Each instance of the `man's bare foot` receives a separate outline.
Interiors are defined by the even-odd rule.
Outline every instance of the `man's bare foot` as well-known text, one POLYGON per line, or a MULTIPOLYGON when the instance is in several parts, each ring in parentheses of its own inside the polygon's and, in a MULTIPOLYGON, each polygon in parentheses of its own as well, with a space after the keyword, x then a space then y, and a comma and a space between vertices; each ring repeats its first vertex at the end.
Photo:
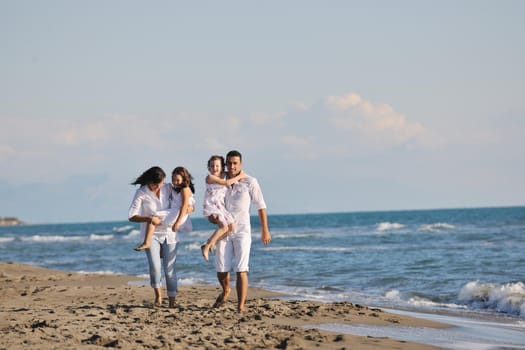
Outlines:
POLYGON ((231 288, 227 288, 224 292, 224 301, 226 301, 227 300, 229 295, 231 291, 231 288))
POLYGON ((214 304, 213 303, 213 308, 217 308, 223 306, 227 299, 231 291, 231 288, 229 288, 226 290, 218 296, 214 304))
POLYGON ((149 244, 145 243, 143 243, 133 249, 136 251, 141 251, 147 249, 151 248, 150 247, 149 244))

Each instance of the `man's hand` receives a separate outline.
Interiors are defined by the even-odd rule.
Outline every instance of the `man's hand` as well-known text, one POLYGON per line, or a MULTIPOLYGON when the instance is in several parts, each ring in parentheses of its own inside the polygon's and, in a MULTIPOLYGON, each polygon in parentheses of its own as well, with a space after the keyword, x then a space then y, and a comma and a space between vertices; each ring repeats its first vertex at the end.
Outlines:
POLYGON ((271 236, 269 231, 267 230, 263 230, 261 233, 261 240, 263 244, 268 245, 271 241, 271 236))

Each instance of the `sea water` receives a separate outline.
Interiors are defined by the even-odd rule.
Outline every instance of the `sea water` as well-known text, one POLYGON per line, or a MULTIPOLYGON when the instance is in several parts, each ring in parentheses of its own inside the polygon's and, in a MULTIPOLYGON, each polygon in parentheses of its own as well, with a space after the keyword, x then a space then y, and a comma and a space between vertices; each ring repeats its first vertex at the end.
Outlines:
MULTIPOLYGON (((250 285, 290 294, 298 298, 326 301, 345 301, 386 308, 428 312, 446 312, 498 316, 521 322, 525 319, 525 207, 460 209, 285 215, 268 215, 272 241, 267 247, 261 243, 257 216, 252 217, 253 239, 250 268, 250 285)), ((144 252, 135 252, 132 248, 139 243, 139 225, 125 221, 115 222, 48 224, 0 227, 0 255, 2 260, 28 264, 68 271, 114 274, 119 273, 147 277, 147 261, 144 252)), ((193 233, 182 233, 177 264, 177 277, 181 285, 201 284, 217 284, 212 261, 207 262, 201 257, 200 247, 215 227, 203 218, 192 217, 193 233)))

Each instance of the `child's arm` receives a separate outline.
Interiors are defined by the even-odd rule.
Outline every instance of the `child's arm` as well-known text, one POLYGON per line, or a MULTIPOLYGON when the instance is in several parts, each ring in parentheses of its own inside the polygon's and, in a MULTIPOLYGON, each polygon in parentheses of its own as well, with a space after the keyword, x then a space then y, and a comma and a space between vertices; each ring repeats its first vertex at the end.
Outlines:
POLYGON ((246 173, 243 171, 241 171, 240 174, 234 177, 227 180, 221 178, 214 175, 209 174, 206 178, 206 183, 212 184, 211 183, 222 185, 225 186, 230 186, 239 181, 247 177, 246 173))
POLYGON ((182 203, 179 213, 172 228, 173 231, 178 231, 179 227, 183 223, 185 216, 192 212, 191 207, 189 204, 189 200, 191 196, 191 191, 189 187, 183 187, 185 188, 181 189, 182 203))
POLYGON ((160 217, 154 215, 152 216, 135 215, 127 219, 131 222, 136 222, 140 223, 144 222, 149 224, 150 223, 154 225, 158 225, 162 222, 161 221, 160 217))

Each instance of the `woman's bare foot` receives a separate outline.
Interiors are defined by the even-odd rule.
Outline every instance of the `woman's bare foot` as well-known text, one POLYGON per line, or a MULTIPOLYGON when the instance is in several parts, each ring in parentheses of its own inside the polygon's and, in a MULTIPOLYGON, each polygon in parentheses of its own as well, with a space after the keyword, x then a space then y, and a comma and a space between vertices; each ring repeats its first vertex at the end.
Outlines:
POLYGON ((162 305, 162 299, 155 299, 154 306, 155 307, 161 307, 162 305))
POLYGON ((141 251, 147 249, 151 248, 150 247, 149 244, 145 243, 143 243, 133 249, 136 251, 141 251))
POLYGON ((169 308, 175 308, 175 302, 176 298, 174 297, 169 297, 169 308))

